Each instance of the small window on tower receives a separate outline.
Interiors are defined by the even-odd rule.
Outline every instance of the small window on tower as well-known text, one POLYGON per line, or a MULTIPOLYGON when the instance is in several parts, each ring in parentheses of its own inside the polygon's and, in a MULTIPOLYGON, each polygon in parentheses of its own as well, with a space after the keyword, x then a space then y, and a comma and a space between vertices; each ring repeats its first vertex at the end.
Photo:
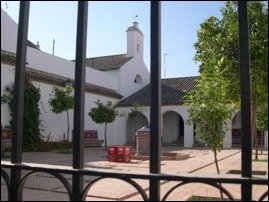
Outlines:
POLYGON ((134 82, 135 83, 142 85, 142 77, 140 75, 136 75, 134 82))
POLYGON ((137 44, 137 52, 139 52, 139 44, 137 44))

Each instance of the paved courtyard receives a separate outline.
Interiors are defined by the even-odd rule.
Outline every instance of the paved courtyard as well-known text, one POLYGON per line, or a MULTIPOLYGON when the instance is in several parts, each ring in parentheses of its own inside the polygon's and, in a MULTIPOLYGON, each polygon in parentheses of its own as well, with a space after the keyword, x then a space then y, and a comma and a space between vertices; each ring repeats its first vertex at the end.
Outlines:
MULTIPOLYGON (((175 147, 164 147, 162 152, 170 152, 184 154, 189 154, 190 158, 183 160, 163 160, 161 163, 161 172, 168 174, 185 174, 189 173, 198 174, 205 174, 216 175, 216 169, 214 163, 213 154, 210 150, 200 149, 179 149, 175 147)), ((37 173, 26 182, 23 194, 23 200, 45 201, 63 201, 68 199, 65 189, 54 177, 44 173, 37 173)), ((138 192, 130 185, 125 182, 115 179, 104 179, 95 184, 89 192, 87 196, 87 200, 92 201, 109 201, 113 200, 120 201, 132 201, 143 200, 138 192)), ((85 168, 103 169, 111 171, 124 172, 148 173, 149 169, 149 160, 133 160, 129 163, 122 163, 108 162, 106 159, 106 153, 103 148, 87 148, 85 151, 85 168)), ((212 196, 219 197, 219 191, 216 189, 204 184, 192 183, 177 189, 171 194, 167 200, 174 201, 187 200, 191 195, 208 196, 212 196)), ((72 166, 72 156, 69 154, 45 153, 23 153, 23 162, 72 166)), ((227 149, 220 152, 218 156, 221 174, 224 174, 231 170, 240 170, 241 166, 241 154, 240 150, 234 149, 227 149)), ((266 175, 256 177, 268 178, 268 162, 261 161, 259 162, 253 162, 253 170, 258 171, 265 171, 266 175)), ((240 199, 240 185, 225 184, 224 187, 229 190, 236 199, 240 199)), ((253 186, 253 197, 256 201, 264 192, 268 190, 268 186, 253 186)), ((161 195, 162 197, 174 186, 179 182, 161 182, 161 195)), ((6 187, 1 177, 1 201, 7 200, 7 196, 6 187)), ((148 190, 149 184, 147 180, 135 180, 148 194, 148 190)), ((96 178, 96 176, 87 176, 83 179, 85 187, 90 182, 96 178)), ((261 158, 269 159, 267 150, 261 158)), ((64 175, 67 180, 71 183, 72 176, 64 175)), ((27 172, 23 171, 24 176, 27 172)))

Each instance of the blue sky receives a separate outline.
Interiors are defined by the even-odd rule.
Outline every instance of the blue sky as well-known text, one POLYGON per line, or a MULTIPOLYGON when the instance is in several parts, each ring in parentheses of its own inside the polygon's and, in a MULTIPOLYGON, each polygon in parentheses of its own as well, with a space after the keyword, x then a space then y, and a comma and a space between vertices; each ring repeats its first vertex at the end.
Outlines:
MULTIPOLYGON (((162 3, 162 78, 167 78, 198 75, 198 65, 193 60, 195 53, 193 46, 197 39, 196 35, 200 24, 207 18, 213 15, 219 17, 220 15, 220 9, 225 3, 221 1, 203 2, 192 2, 188 1, 172 2, 167 1, 162 3), (166 63, 164 66, 164 53, 170 54, 166 56, 166 63), (166 77, 163 73, 166 72, 166 77)), ((128 27, 132 25, 136 15, 138 15, 137 21, 139 22, 139 26, 145 35, 144 44, 144 59, 148 69, 150 68, 149 56, 150 54, 150 3, 146 1, 139 2, 135 1, 113 2, 103 2, 89 2, 88 36, 87 49, 87 57, 92 57, 117 54, 126 53, 126 31, 128 27)), ((45 2, 36 2, 32 1, 30 8, 29 32, 28 37, 33 43, 39 42, 41 50, 52 54, 52 47, 53 39, 55 39, 55 55, 71 60, 75 58, 76 18, 77 20, 77 2, 61 2, 57 1, 45 2)), ((8 9, 3 9, 17 22, 18 20, 19 2, 8 1, 8 9)), ((6 7, 1 0, 1 8, 6 7)))

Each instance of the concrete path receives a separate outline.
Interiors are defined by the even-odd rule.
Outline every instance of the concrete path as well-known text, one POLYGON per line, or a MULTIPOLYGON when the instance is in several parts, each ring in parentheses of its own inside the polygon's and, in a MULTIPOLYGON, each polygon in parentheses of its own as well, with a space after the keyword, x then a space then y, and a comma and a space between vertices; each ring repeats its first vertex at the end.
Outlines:
MULTIPOLYGON (((191 173, 216 175, 216 169, 214 163, 213 154, 210 150, 200 149, 180 149, 173 147, 164 147, 161 152, 169 152, 185 154, 189 154, 190 158, 185 160, 169 161, 161 161, 161 172, 168 174, 180 174, 191 173)), ((23 194, 23 200, 41 201, 43 200, 50 201, 63 201, 68 200, 66 192, 61 183, 52 176, 45 173, 37 173, 26 182, 23 194)), ((143 200, 138 192, 131 186, 125 182, 114 179, 104 179, 94 185, 88 194, 87 200, 92 201, 108 201, 112 200, 121 201, 132 201, 143 200)), ((145 173, 149 173, 149 161, 133 160, 129 163, 122 163, 108 162, 106 159, 106 153, 103 148, 89 148, 85 150, 85 168, 95 168, 106 169, 110 171, 116 171, 145 173)), ((192 183, 175 190, 167 200, 174 201, 186 200, 192 195, 200 195, 204 196, 208 195, 218 197, 220 192, 216 189, 204 184, 192 183)), ((67 154, 45 153, 23 153, 23 160, 25 162, 72 166, 72 156, 67 154)), ((235 149, 221 150, 218 156, 220 169, 221 173, 225 174, 230 170, 240 170, 241 166, 241 152, 235 149)), ((253 170, 262 171, 266 171, 266 178, 268 178, 268 162, 253 162, 253 170)), ((268 188, 266 186, 253 186, 253 197, 256 201, 268 188)), ((232 193, 235 198, 240 199, 240 185, 223 185, 232 193)), ((177 184, 177 182, 162 182, 161 191, 161 197, 177 184)), ((7 200, 6 187, 1 178, 1 201, 7 200)), ((134 180, 147 192, 149 185, 147 180, 134 180)), ((84 180, 84 184, 86 187, 88 183, 97 178, 94 176, 86 176, 84 180)), ((71 183, 72 176, 65 175, 66 179, 71 183)), ((268 159, 268 151, 262 157, 268 159)), ((23 171, 24 176, 27 172, 23 171)))

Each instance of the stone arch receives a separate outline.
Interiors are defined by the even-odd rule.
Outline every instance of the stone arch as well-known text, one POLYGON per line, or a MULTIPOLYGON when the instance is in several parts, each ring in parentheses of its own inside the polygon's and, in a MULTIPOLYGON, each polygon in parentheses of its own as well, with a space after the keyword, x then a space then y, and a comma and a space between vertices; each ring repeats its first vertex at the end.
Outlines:
POLYGON ((173 145, 184 146, 184 132, 185 134, 184 127, 184 121, 181 115, 178 113, 174 111, 168 111, 163 114, 163 124, 162 137, 162 141, 163 145, 173 145))
POLYGON ((136 133, 138 130, 146 125, 148 125, 148 120, 146 116, 142 113, 138 111, 132 113, 132 115, 128 117, 126 131, 126 144, 131 145, 136 145, 136 133))

